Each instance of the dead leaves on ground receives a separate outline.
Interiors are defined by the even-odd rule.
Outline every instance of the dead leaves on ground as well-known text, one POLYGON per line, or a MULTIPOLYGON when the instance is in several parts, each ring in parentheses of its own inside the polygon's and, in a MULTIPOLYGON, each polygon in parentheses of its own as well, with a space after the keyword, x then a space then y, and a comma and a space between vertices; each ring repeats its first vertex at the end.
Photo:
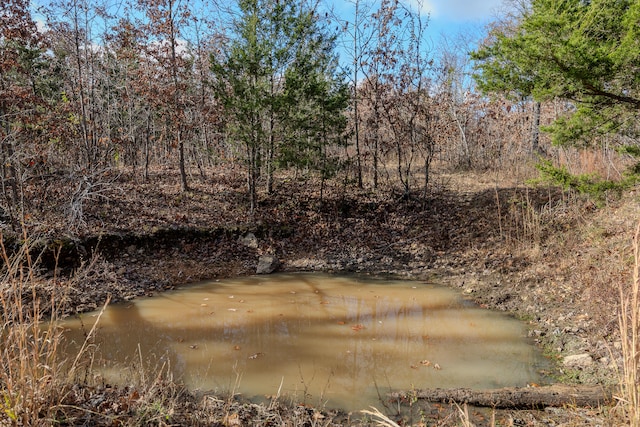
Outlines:
POLYGON ((432 363, 430 360, 424 359, 419 362, 420 363, 409 365, 413 369, 417 369, 421 366, 427 367, 431 367, 435 370, 442 370, 441 366, 437 363, 432 363))

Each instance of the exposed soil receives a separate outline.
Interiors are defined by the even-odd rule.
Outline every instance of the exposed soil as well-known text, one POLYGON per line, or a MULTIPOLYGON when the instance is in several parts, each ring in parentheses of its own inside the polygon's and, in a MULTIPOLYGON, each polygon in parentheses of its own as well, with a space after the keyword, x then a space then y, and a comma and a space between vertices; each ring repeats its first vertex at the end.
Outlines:
MULTIPOLYGON (((114 302, 145 296, 200 280, 255 274, 259 256, 273 253, 280 261, 279 271, 325 271, 391 275, 409 279, 435 280, 460 291, 462 295, 489 309, 504 311, 528 322, 531 336, 558 366, 550 374, 554 381, 581 384, 615 384, 619 344, 617 325, 618 286, 631 280, 632 239, 640 209, 636 191, 598 205, 552 188, 530 188, 505 178, 468 174, 439 174, 430 194, 405 197, 390 190, 372 192, 331 184, 320 200, 317 185, 292 178, 280 179, 273 195, 264 196, 254 215, 247 214, 242 171, 225 169, 211 171, 205 179, 192 178, 190 191, 182 194, 176 173, 160 170, 145 183, 128 176, 109 177, 110 185, 100 198, 84 201, 82 221, 70 223, 63 204, 34 206, 27 229, 46 240, 50 249, 61 248, 57 258, 52 250, 43 253, 44 272, 58 291, 65 290, 64 313, 98 309, 109 295, 114 302), (250 233, 257 237, 257 248, 242 239, 250 233)), ((497 411, 496 425, 613 425, 610 409, 549 409, 541 411, 497 411)), ((427 425, 457 425, 456 409, 426 404, 420 410, 427 425)), ((240 422, 210 419, 202 425, 246 425, 258 423, 244 413, 257 410, 226 400, 226 413, 238 415, 240 422)), ((322 414, 322 425, 349 421, 349 415, 310 410, 309 420, 322 414)), ((489 410, 472 410, 470 415, 476 425, 490 425, 492 415, 489 410)), ((175 411, 174 424, 184 425, 197 423, 183 412, 175 411)), ((195 405, 193 396, 183 397, 184 404, 195 405)), ((421 418, 416 416, 403 422, 417 424, 421 418)), ((209 404, 219 401, 207 396, 209 404)))

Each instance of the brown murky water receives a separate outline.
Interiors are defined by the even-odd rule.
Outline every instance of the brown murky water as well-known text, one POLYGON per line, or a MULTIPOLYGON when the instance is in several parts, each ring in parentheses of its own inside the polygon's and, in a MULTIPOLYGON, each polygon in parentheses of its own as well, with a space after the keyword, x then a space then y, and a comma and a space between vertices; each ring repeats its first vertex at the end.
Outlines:
MULTIPOLYGON (((234 390, 252 399, 280 394, 299 402, 356 410, 379 404, 379 396, 393 390, 417 388, 456 387, 484 388, 489 387, 520 386, 539 381, 539 371, 546 362, 527 339, 524 324, 511 318, 470 304, 452 290, 427 283, 307 274, 250 277, 203 283, 124 304, 109 306, 101 320, 96 340, 104 363, 100 371, 112 381, 126 381, 142 360, 152 366, 169 365, 175 378, 194 390, 226 392, 234 390)), ((79 319, 65 322, 67 340, 78 343, 84 339, 79 319)), ((86 329, 90 328, 96 313, 81 317, 86 329)))

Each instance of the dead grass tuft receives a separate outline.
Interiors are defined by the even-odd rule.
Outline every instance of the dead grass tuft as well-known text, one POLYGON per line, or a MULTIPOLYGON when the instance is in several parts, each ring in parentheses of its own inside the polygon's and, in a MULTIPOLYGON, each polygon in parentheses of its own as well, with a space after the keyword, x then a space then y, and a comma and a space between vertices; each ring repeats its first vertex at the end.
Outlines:
POLYGON ((639 222, 634 239, 634 259, 635 263, 632 282, 630 287, 620 286, 620 303, 619 322, 623 363, 622 370, 620 374, 620 402, 624 409, 631 427, 640 427, 640 224, 639 222))
MULTIPOLYGON (((38 425, 43 419, 53 421, 54 408, 62 401, 67 390, 61 376, 62 362, 59 358, 59 347, 61 339, 61 330, 57 328, 55 315, 45 320, 38 292, 42 282, 36 273, 34 263, 30 251, 30 240, 25 237, 23 244, 15 255, 10 256, 0 235, 0 257, 3 263, 0 297, 0 393, 2 409, 0 421, 16 425, 38 425)), ((51 307, 56 307, 55 294, 51 293, 51 307)))

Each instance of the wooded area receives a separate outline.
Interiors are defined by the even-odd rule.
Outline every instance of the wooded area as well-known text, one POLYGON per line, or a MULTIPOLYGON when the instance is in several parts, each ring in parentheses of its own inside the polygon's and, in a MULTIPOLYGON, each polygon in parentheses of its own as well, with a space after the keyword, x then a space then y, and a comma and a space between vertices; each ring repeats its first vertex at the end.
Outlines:
MULTIPOLYGON (((308 401, 279 405, 280 389, 268 406, 241 403, 229 383, 229 397, 192 395, 164 365, 146 373, 141 350, 139 371, 130 370, 133 386, 111 386, 93 370, 99 364, 90 341, 71 365, 59 355, 64 333, 57 319, 102 307, 106 302, 127 302, 198 281, 255 274, 262 258, 288 272, 321 271, 439 280, 485 309, 510 313, 527 322, 530 336, 560 370, 559 381, 620 386, 616 404, 584 412, 572 405, 611 403, 598 389, 548 388, 475 392, 466 390, 397 394, 412 412, 419 397, 482 404, 527 407, 562 404, 564 414, 541 413, 516 420, 510 410, 497 415, 497 425, 640 425, 639 350, 640 240, 636 235, 635 256, 630 258, 630 230, 636 227, 638 210, 640 73, 640 3, 636 0, 508 0, 484 31, 432 39, 423 0, 121 0, 4 0, 0 5, 0 254, 4 267, 0 298, 2 423, 16 425, 341 425, 354 425, 350 414, 306 406, 308 401), (583 367, 565 363, 577 355, 589 360, 583 367), (584 421, 567 423, 565 414, 584 421)), ((432 412, 420 413, 438 425, 460 425, 441 405, 427 405, 432 412)))
MULTIPOLYGON (((260 199, 277 191, 277 171, 291 171, 299 178, 317 177, 321 194, 327 181, 375 190, 384 185, 403 197, 429 194, 432 162, 465 169, 507 168, 537 157, 549 160, 540 170, 565 185, 579 187, 593 179, 573 180, 568 172, 580 172, 576 152, 565 147, 594 148, 604 158, 637 155, 638 71, 638 3, 629 0, 507 2, 502 20, 492 23, 484 41, 468 36, 442 40, 435 47, 425 33, 429 18, 402 1, 349 0, 354 12, 349 18, 338 16, 328 3, 303 0, 241 0, 231 6, 213 2, 182 2, 175 0, 129 0, 116 8, 100 0, 66 0, 34 9, 28 0, 8 0, 3 4, 0 40, 0 132, 2 163, 2 209, 5 222, 16 229, 38 210, 55 209, 63 211, 71 231, 83 226, 83 202, 101 197, 122 169, 132 171, 133 179, 148 180, 150 168, 178 168, 182 191, 217 164, 235 164, 247 171, 247 211, 258 209, 260 199), (565 148, 550 146, 551 139, 565 148)), ((605 163, 600 170, 607 179, 620 180, 624 173, 605 163)))

